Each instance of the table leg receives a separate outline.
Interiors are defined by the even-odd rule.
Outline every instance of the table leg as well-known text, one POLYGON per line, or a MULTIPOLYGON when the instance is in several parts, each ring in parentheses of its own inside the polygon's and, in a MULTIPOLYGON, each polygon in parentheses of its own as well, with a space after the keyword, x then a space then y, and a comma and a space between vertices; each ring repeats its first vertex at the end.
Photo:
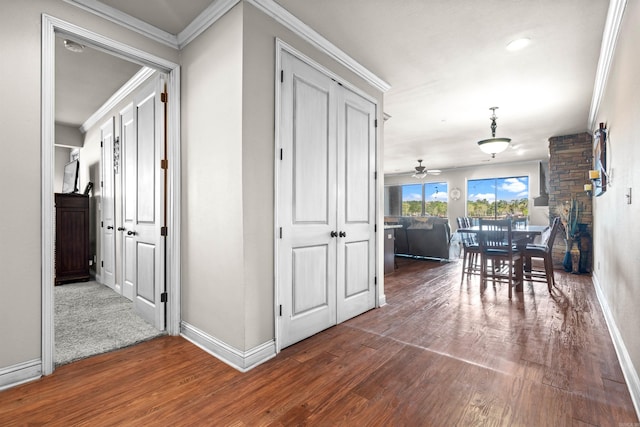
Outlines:
POLYGON ((516 284, 515 288, 516 292, 523 292, 523 283, 524 279, 523 275, 524 271, 523 264, 523 259, 522 257, 514 264, 515 272, 516 284))

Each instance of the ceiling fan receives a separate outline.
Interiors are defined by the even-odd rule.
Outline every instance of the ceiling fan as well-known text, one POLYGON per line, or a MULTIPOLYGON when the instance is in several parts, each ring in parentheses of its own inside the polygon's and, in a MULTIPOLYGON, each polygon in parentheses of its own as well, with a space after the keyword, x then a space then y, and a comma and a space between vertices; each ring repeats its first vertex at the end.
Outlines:
POLYGON ((441 170, 435 169, 431 170, 427 170, 425 166, 422 165, 422 159, 418 159, 418 161, 419 165, 415 167, 415 173, 411 176, 415 178, 422 179, 424 178, 428 175, 437 175, 441 174, 441 170))

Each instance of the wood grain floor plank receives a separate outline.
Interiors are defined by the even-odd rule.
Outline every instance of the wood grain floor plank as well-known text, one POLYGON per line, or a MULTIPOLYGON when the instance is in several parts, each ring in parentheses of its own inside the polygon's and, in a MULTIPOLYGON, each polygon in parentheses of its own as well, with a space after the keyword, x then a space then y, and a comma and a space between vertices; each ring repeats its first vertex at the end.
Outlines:
POLYGON ((139 345, 61 366, 49 377, 0 392, 0 426, 48 425, 53 426, 173 425, 260 426, 316 425, 321 426, 441 426, 448 425, 519 426, 614 426, 639 423, 589 276, 556 273, 557 285, 549 295, 545 285, 526 283, 510 302, 505 285, 489 285, 482 290, 476 277, 460 282, 461 262, 444 263, 398 258, 399 270, 385 277, 386 306, 373 310, 283 350, 278 356, 246 373, 238 372, 180 337, 162 337, 139 345))

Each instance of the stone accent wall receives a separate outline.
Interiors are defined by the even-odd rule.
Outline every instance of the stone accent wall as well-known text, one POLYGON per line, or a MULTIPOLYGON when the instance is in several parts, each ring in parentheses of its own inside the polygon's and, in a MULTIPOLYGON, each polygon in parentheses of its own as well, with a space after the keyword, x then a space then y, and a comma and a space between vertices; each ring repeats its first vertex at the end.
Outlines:
MULTIPOLYGON (((592 234, 593 226, 592 200, 584 191, 584 184, 589 183, 588 172, 592 167, 593 145, 592 134, 584 133, 549 138, 549 151, 550 155, 549 164, 549 213, 550 221, 557 216, 557 206, 574 198, 583 205, 579 222, 587 224, 588 233, 592 234)), ((565 242, 564 231, 562 227, 556 238, 553 253, 554 266, 561 267, 565 251, 565 242)), ((589 272, 591 265, 589 261, 589 272)))

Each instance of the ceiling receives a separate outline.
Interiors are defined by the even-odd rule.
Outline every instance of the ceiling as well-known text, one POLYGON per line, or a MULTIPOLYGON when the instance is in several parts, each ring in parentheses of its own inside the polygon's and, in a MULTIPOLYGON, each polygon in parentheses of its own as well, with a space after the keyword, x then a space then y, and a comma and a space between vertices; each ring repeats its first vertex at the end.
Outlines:
MULTIPOLYGON (((586 131, 605 21, 609 0, 469 0, 275 0, 282 6, 391 86, 384 98, 384 112, 391 116, 384 124, 384 173, 408 173, 421 158, 429 169, 448 169, 481 164, 546 159, 549 137, 586 131), (511 137, 513 147, 493 158, 479 150, 475 142, 491 137, 489 107, 498 106, 497 137, 511 137), (506 50, 508 42, 521 37, 530 38, 530 46, 514 52, 506 50)), ((72 63, 85 54, 58 56, 56 67, 64 66, 77 72, 56 73, 56 120, 80 126, 125 81, 138 70, 139 66, 97 52, 107 63, 92 59, 80 67, 72 63), (94 99, 95 106, 85 105, 87 99, 94 99), (118 62, 109 66, 108 59, 118 62)), ((172 34, 177 34, 214 1, 208 0, 102 0, 105 4, 172 34)))

